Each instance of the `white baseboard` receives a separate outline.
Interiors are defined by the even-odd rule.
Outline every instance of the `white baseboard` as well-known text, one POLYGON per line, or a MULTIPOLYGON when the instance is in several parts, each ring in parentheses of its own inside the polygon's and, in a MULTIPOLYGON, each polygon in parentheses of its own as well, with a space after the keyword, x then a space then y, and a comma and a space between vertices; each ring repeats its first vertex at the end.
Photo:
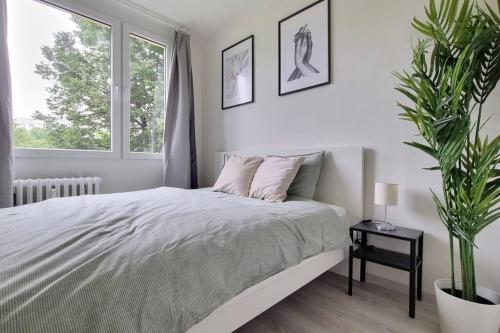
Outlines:
MULTIPOLYGON (((375 275, 367 272, 365 277, 365 281, 372 284, 407 295, 409 294, 409 286, 406 284, 375 275)), ((348 276, 348 259, 346 259, 331 269, 330 271, 336 274, 341 275, 347 278, 348 276)), ((429 293, 422 290, 422 299, 431 302, 435 303, 435 297, 434 293, 429 293)), ((359 282, 359 263, 358 259, 355 259, 354 264, 355 269, 353 271, 353 279, 359 282)))
MULTIPOLYGON (((391 290, 407 295, 409 294, 409 289, 408 285, 398 282, 382 277, 368 273, 366 275, 365 282, 369 283, 391 290)), ((435 295, 424 291, 422 291, 422 299, 428 302, 435 303, 435 295)))

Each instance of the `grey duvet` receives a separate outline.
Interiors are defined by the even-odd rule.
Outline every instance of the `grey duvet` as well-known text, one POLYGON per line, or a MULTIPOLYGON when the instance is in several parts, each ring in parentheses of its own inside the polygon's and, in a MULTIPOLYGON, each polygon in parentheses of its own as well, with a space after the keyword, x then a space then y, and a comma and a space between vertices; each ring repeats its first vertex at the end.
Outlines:
POLYGON ((35 204, 0 210, 0 332, 51 332, 184 332, 218 307, 247 288, 307 258, 328 250, 346 246, 348 242, 347 227, 331 208, 317 202, 292 198, 282 203, 270 203, 259 200, 217 193, 206 190, 185 190, 170 188, 159 188, 151 190, 115 194, 53 199, 35 204))

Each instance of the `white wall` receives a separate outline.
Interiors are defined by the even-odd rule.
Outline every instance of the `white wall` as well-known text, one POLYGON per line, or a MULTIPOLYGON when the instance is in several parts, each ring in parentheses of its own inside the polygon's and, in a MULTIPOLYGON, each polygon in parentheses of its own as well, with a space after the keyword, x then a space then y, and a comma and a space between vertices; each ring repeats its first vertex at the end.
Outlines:
MULTIPOLYGON (((28 178, 63 177, 98 176, 103 177, 102 192, 107 193, 138 190, 162 186, 162 160, 129 160, 120 158, 114 159, 90 159, 74 158, 64 159, 42 158, 22 158, 16 157, 14 163, 15 178, 23 179, 28 178)), ((175 31, 171 27, 138 12, 130 9, 116 2, 93 0, 88 1, 80 0, 54 0, 62 2, 75 2, 90 9, 116 18, 167 38, 173 41, 175 31)), ((197 137, 197 143, 201 142, 201 107, 202 43, 197 35, 191 34, 192 60, 194 82, 197 137)), ((117 119, 118 123, 122 123, 122 119, 117 119)))
MULTIPOLYGON (((377 180, 400 183, 400 205, 389 209, 389 220, 400 225, 425 230, 424 263, 424 290, 431 292, 434 279, 449 276, 447 235, 436 214, 429 190, 430 186, 439 190, 440 182, 438 175, 421 169, 434 164, 420 152, 403 145, 401 141, 412 140, 416 132, 412 125, 398 119, 397 114, 401 112, 394 103, 402 97, 394 91, 395 80, 391 72, 408 66, 410 62, 411 44, 418 36, 410 27, 411 18, 422 15, 425 1, 405 0, 332 0, 332 52, 333 84, 283 97, 278 96, 277 21, 312 2, 308 0, 288 0, 272 2, 236 19, 233 24, 206 42, 203 71, 202 150, 202 179, 205 186, 213 184, 214 151, 241 150, 268 146, 283 147, 308 147, 338 145, 360 145, 367 148, 365 171, 365 217, 381 217, 382 209, 373 207, 373 182, 377 180), (223 111, 220 106, 221 87, 221 50, 251 34, 255 34, 255 103, 223 111)), ((477 270, 479 283, 500 291, 498 241, 500 234, 500 222, 485 230, 478 240, 477 270)), ((406 273, 370 264, 367 270, 373 274, 406 283, 408 277, 406 273)), ((487 110, 498 109, 500 97, 498 93, 490 98, 487 110)), ((489 124, 490 131, 498 134, 500 120, 497 115, 489 124)), ((384 246, 404 250, 399 242, 385 242, 384 246)), ((489 0, 493 7, 497 1, 489 0)))

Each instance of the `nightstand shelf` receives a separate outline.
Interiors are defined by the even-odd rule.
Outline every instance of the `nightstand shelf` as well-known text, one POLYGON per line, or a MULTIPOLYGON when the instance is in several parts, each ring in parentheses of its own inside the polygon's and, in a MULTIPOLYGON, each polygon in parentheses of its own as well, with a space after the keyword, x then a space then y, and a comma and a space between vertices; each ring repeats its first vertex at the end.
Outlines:
POLYGON ((409 316, 415 318, 415 298, 421 301, 422 291, 423 238, 424 233, 420 230, 398 227, 393 231, 388 231, 378 230, 375 223, 368 220, 360 223, 350 228, 350 235, 353 242, 355 242, 354 235, 354 231, 361 234, 357 248, 352 244, 349 249, 349 279, 348 294, 352 296, 353 260, 355 258, 360 259, 360 281, 364 283, 366 275, 366 262, 371 262, 409 272, 409 316), (367 244, 367 236, 368 234, 407 241, 410 243, 410 253, 407 254, 377 247, 367 244), (418 244, 418 255, 417 252, 417 242, 418 244))
MULTIPOLYGON (((408 271, 408 273, 411 269, 411 260, 410 255, 394 251, 379 248, 375 247, 368 247, 360 247, 353 251, 353 257, 359 259, 363 259, 367 261, 398 269, 408 271)), ((418 266, 421 263, 417 261, 416 265, 418 266)))

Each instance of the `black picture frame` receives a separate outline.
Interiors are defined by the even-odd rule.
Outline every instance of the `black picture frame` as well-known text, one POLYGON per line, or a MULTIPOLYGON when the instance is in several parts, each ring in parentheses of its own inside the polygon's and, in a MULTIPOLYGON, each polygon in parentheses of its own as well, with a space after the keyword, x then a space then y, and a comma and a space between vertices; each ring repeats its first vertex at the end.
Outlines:
POLYGON ((254 102, 255 98, 255 69, 254 62, 255 64, 254 57, 254 36, 253 34, 235 43, 221 51, 221 109, 224 110, 244 105, 249 104, 254 102), (224 106, 224 68, 225 64, 224 63, 224 53, 241 44, 245 42, 251 38, 251 59, 252 57, 251 64, 251 91, 252 89, 251 96, 251 100, 241 103, 233 105, 228 106, 224 106))
POLYGON ((330 84, 331 82, 331 11, 330 0, 319 0, 284 18, 278 22, 278 95, 283 96, 311 89, 330 84), (327 56, 328 66, 327 73, 328 79, 324 82, 290 91, 282 92, 282 81, 281 74, 282 66, 281 59, 282 61, 281 42, 282 35, 281 28, 282 24, 288 20, 310 9, 315 6, 327 1, 327 4, 327 39, 328 37, 327 56))

